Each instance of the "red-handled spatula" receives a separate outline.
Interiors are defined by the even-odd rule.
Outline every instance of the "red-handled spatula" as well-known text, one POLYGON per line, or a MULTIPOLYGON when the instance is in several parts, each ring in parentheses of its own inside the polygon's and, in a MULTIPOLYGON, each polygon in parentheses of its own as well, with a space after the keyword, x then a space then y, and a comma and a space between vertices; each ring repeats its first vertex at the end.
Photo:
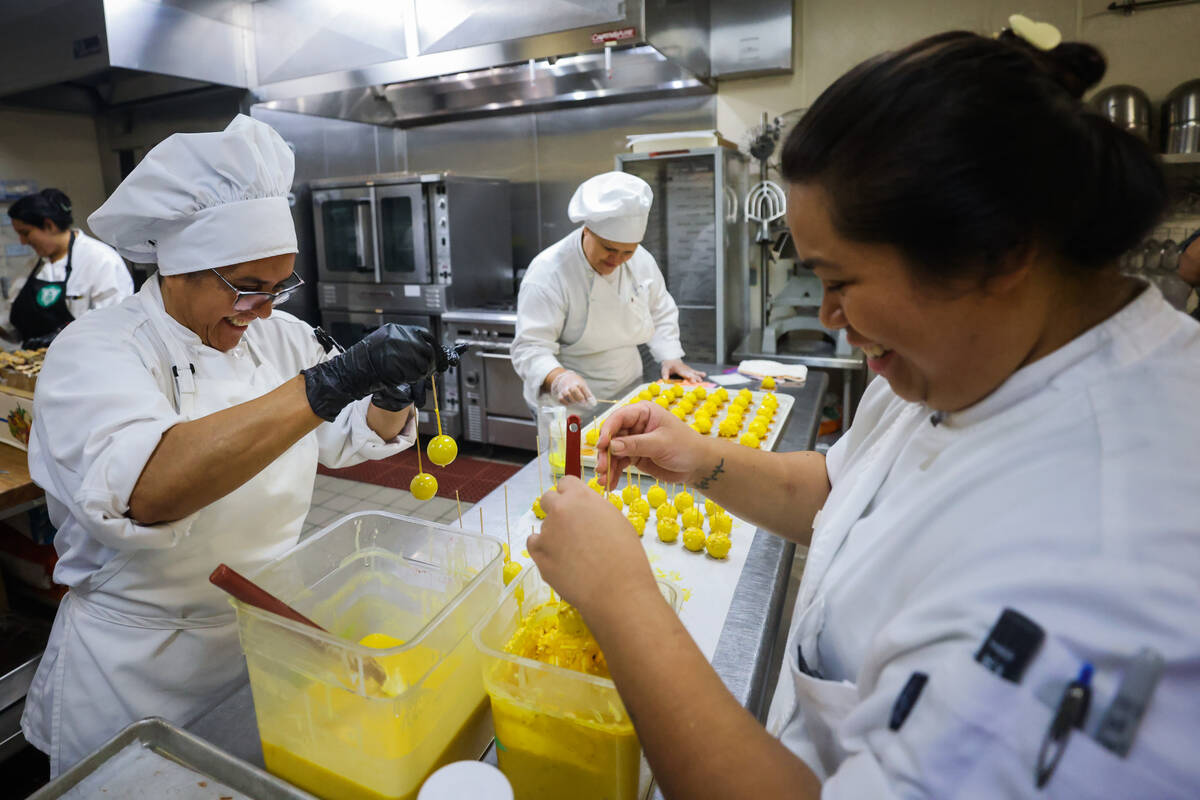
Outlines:
POLYGON ((566 424, 566 447, 564 473, 582 479, 581 450, 581 422, 579 416, 572 414, 567 417, 566 424))
MULTIPOLYGON (((327 630, 228 566, 222 563, 210 574, 210 582, 243 603, 328 633, 327 630)), ((379 694, 388 679, 386 671, 373 657, 365 657, 362 662, 364 676, 379 694)))

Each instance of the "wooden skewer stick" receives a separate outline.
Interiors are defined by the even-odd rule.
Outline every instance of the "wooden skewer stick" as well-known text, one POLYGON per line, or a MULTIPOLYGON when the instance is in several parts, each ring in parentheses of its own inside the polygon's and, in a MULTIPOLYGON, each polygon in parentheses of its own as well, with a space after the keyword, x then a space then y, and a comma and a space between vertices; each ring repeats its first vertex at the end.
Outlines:
POLYGON ((506 540, 508 545, 510 557, 511 560, 511 536, 509 524, 508 493, 507 488, 507 483, 504 486, 505 514, 506 534, 506 540))
POLYGON ((432 390, 435 408, 435 414, 439 436, 443 434, 440 416, 440 411, 436 385, 437 381, 436 376, 431 379, 432 390))
POLYGON ((456 502, 457 509, 458 513, 458 517, 460 525, 460 529, 464 528, 462 515, 461 502, 459 494, 459 490, 455 490, 456 502))
POLYGON ((418 427, 414 424, 414 437, 415 447, 418 458, 418 473, 423 474, 423 468, 421 456, 421 448, 419 438, 419 432, 418 427))
POLYGON ((480 527, 480 531, 482 535, 484 532, 483 515, 482 508, 480 505, 479 509, 480 527))

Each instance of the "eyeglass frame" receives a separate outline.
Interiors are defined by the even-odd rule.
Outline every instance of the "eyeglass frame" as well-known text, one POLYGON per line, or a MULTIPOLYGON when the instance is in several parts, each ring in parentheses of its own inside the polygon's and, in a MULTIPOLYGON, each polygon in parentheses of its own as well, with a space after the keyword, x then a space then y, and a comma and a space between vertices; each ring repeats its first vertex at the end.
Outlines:
POLYGON ((298 282, 293 286, 288 287, 278 292, 258 291, 243 291, 233 285, 218 272, 216 268, 209 268, 229 288, 235 292, 233 307, 235 311, 250 311, 258 308, 268 302, 275 304, 284 304, 296 290, 305 284, 305 280, 293 270, 289 277, 295 277, 298 282), (238 304, 243 297, 263 298, 247 308, 237 308, 238 304))

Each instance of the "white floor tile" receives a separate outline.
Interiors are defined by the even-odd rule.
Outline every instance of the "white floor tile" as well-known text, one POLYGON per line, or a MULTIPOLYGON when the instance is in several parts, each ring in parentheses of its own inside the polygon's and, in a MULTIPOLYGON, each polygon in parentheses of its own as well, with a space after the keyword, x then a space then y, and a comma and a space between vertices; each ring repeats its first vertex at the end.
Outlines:
POLYGON ((341 516, 341 512, 322 507, 313 507, 310 511, 306 518, 306 523, 318 527, 322 527, 337 517, 341 516))
POLYGON ((361 499, 365 499, 376 493, 380 487, 375 484, 363 482, 349 482, 352 484, 345 489, 344 494, 361 499))
POLYGON ((411 510, 421 503, 406 490, 397 489, 389 487, 378 487, 377 491, 367 498, 378 503, 383 507, 395 507, 411 510))
POLYGON ((334 492, 327 489, 315 488, 313 494, 311 502, 312 506, 319 506, 324 504, 329 499, 335 496, 334 492))
POLYGON ((324 503, 322 507, 336 511, 347 512, 354 508, 357 508, 362 499, 346 494, 340 494, 331 498, 324 503))

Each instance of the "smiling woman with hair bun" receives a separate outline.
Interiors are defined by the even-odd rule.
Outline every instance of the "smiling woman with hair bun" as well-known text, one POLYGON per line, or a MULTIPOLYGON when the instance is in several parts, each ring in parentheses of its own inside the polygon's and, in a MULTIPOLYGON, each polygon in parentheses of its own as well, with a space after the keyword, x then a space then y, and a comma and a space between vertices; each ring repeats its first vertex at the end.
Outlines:
POLYGON ((1104 56, 1088 44, 1039 41, 1046 50, 1009 31, 995 38, 950 31, 863 62, 828 87, 791 131, 782 148, 782 172, 789 184, 787 218, 800 262, 825 284, 820 320, 863 350, 876 374, 847 433, 827 453, 767 453, 700 436, 652 403, 616 409, 597 442, 599 481, 631 464, 659 480, 694 485, 734 514, 809 548, 766 729, 736 703, 659 594, 641 545, 603 500, 570 477, 540 499, 547 518, 527 547, 548 582, 581 612, 600 645, 663 793, 672 798, 850 798, 1197 797, 1200 790, 1194 731, 1200 712, 1200 631, 1196 453, 1200 451, 1200 326, 1168 305, 1156 288, 1117 271, 1118 257, 1156 224, 1168 197, 1157 159, 1142 142, 1084 106, 1080 96, 1104 76, 1104 56))

